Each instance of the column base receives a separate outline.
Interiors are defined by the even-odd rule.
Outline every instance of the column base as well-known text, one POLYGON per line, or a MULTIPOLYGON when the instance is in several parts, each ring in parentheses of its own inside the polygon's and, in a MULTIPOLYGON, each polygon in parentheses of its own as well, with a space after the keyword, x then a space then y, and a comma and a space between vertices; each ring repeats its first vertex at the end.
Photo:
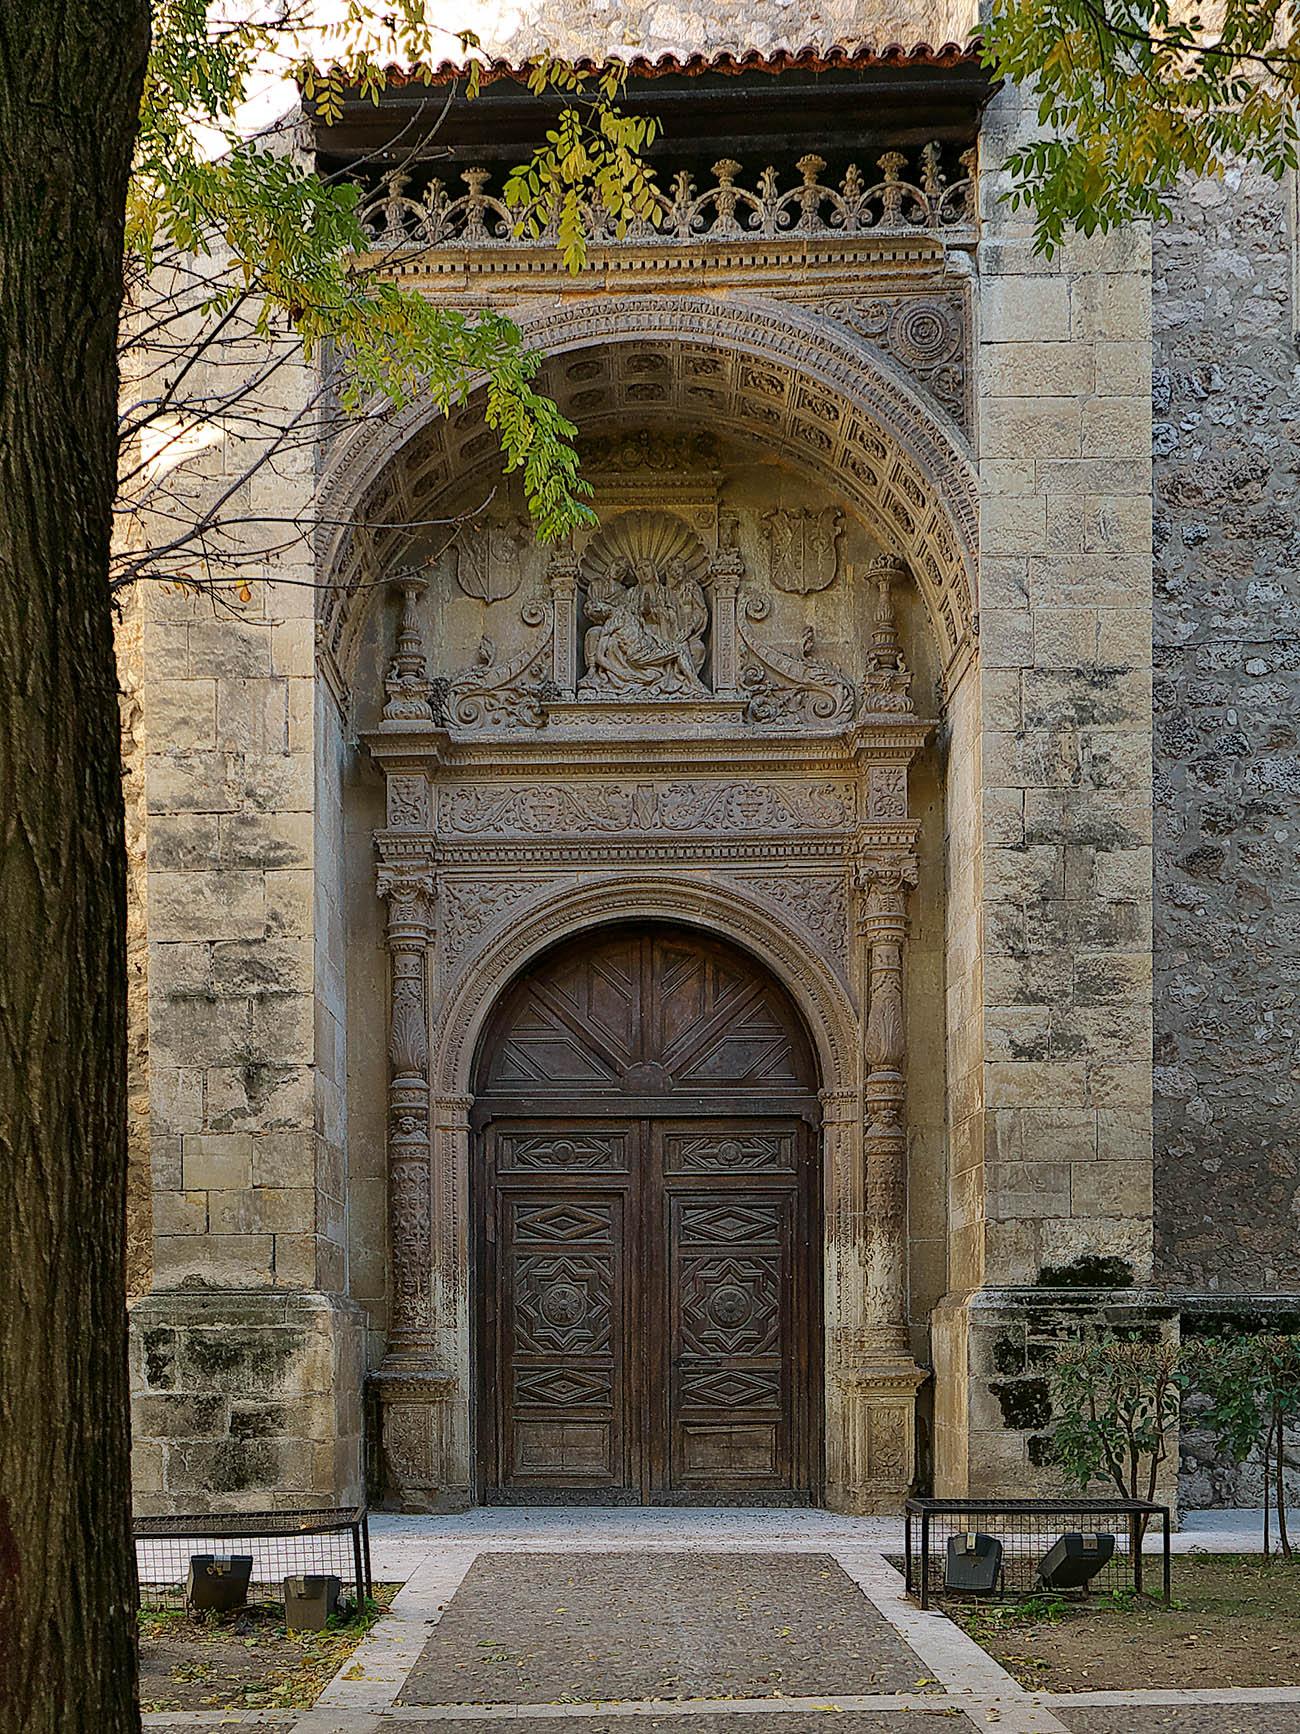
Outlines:
POLYGON ((467 1475, 459 1467, 456 1447, 459 1382, 455 1374, 432 1366, 393 1361, 372 1372, 367 1381, 368 1432, 370 1443, 368 1474, 372 1499, 387 1508, 416 1513, 464 1509, 472 1502, 467 1475))
POLYGON ((834 1493, 835 1507, 853 1515, 896 1515, 913 1490, 916 1473, 916 1395, 930 1375, 909 1358, 892 1358, 853 1360, 841 1365, 834 1375, 839 1397, 842 1427, 841 1471, 834 1493))

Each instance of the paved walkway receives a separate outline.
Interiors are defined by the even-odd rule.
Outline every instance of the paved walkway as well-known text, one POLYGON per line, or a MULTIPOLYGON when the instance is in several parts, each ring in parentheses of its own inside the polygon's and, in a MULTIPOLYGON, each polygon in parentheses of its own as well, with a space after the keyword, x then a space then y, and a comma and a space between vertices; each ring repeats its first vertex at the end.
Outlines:
MULTIPOLYGON (((371 1530, 375 1578, 405 1584, 391 1608, 309 1712, 170 1712, 144 1718, 154 1734, 196 1734, 204 1727, 254 1727, 286 1734, 609 1734, 810 1734, 917 1734, 998 1729, 1004 1734, 1300 1734, 1300 1689, 1052 1694, 1028 1692, 940 1613, 920 1613, 883 1555, 901 1549, 901 1525, 813 1511, 480 1510, 448 1518, 376 1517, 371 1530)), ((1180 1549, 1246 1550, 1251 1544, 1250 1514, 1218 1513, 1179 1536, 1180 1549)))

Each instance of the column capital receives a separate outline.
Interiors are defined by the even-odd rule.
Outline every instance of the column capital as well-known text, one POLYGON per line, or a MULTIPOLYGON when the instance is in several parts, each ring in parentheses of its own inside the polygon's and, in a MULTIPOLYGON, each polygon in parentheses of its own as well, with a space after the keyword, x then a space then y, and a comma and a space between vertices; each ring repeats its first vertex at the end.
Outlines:
POLYGON ((388 902, 390 928, 402 926, 432 926, 437 894, 436 870, 431 860, 401 859, 381 862, 378 867, 376 883, 378 896, 388 902))
POLYGON ((858 932, 868 938, 880 925, 894 925, 907 919, 909 892, 917 886, 919 875, 917 857, 902 849, 869 851, 858 856, 853 865, 853 883, 859 894, 858 932))
POLYGON ((571 548, 566 547, 553 552, 547 565, 546 575, 551 595, 556 599, 572 597, 576 588, 579 570, 579 563, 576 555, 571 548))

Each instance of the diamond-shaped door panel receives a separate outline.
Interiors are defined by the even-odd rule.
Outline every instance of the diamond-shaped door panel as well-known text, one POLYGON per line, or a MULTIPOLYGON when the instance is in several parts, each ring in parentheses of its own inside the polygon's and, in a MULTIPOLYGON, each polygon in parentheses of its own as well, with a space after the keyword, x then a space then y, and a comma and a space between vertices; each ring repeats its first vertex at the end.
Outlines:
POLYGON ((663 1142, 666 1173, 686 1173, 793 1172, 795 1141, 792 1133, 760 1133, 749 1130, 699 1134, 667 1133, 663 1142))
POLYGON ((777 1368, 753 1371, 724 1367, 687 1367, 680 1372, 679 1403, 682 1408, 704 1408, 712 1410, 779 1407, 781 1402, 781 1373, 777 1368))
POLYGON ((779 1241, 781 1230, 781 1210, 776 1203, 751 1206, 728 1202, 713 1204, 682 1203, 676 1236, 680 1245, 746 1245, 770 1243, 779 1241))
POLYGON ((679 1321, 683 1352, 708 1357, 765 1355, 779 1353, 781 1330, 780 1256, 776 1255, 743 1257, 707 1255, 682 1258, 679 1321))
POLYGON ((583 1254, 562 1256, 517 1256, 512 1287, 514 1340, 518 1351, 547 1355, 589 1355, 610 1349, 613 1288, 610 1256, 583 1254))
POLYGON ((517 1405, 567 1409, 589 1405, 609 1406, 613 1399, 613 1369, 594 1369, 559 1366, 552 1367, 516 1368, 514 1376, 514 1400, 517 1405))
POLYGON ((613 1206, 608 1204, 588 1204, 575 1201, 544 1204, 512 1201, 513 1221, 513 1238, 516 1243, 571 1243, 585 1241, 609 1241, 612 1231, 613 1206))
POLYGON ((503 1174, 538 1171, 548 1173, 606 1171, 622 1172, 627 1170, 629 1133, 625 1130, 597 1131, 564 1128, 554 1132, 502 1133, 498 1142, 498 1171, 503 1174))

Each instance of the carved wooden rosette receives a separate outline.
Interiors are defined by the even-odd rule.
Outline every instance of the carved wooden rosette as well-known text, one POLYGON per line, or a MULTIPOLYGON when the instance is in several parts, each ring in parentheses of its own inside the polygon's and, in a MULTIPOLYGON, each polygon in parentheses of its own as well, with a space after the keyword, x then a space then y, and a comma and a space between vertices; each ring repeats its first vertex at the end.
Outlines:
POLYGON ((404 859, 400 864, 385 863, 379 870, 378 891, 388 904, 387 941, 390 965, 388 1149, 390 1252, 391 1256, 389 1354, 406 1359, 425 1359, 431 1352, 434 1321, 431 1288, 432 1238, 431 1138, 430 1134, 428 960, 434 937, 435 882, 432 865, 404 859))

